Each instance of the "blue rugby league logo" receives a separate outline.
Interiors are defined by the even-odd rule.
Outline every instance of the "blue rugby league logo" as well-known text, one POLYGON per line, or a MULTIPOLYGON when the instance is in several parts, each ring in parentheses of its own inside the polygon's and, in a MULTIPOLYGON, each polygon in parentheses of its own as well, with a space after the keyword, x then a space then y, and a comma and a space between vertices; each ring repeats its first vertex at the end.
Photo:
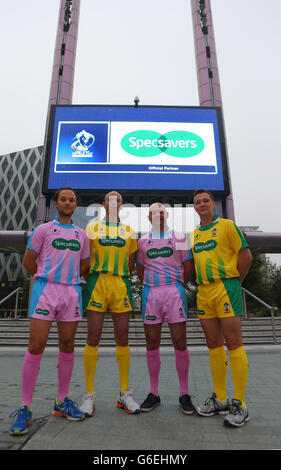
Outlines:
POLYGON ((94 144, 95 140, 95 139, 94 135, 90 133, 85 130, 81 130, 83 131, 78 132, 74 138, 73 139, 74 141, 71 147, 75 152, 71 155, 74 157, 88 156, 92 156, 92 152, 89 151, 89 148, 94 144))

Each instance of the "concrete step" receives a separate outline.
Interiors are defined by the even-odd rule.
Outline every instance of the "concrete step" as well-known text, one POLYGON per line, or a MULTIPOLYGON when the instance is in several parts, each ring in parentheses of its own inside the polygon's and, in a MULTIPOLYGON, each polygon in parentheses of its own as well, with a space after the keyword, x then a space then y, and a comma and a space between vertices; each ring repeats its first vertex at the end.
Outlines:
MULTIPOLYGON (((0 319, 0 347, 8 346, 13 347, 26 347, 28 343, 29 333, 29 319, 0 319)), ((270 317, 264 317, 260 318, 255 318, 243 319, 242 323, 243 339, 244 344, 274 344, 272 329, 272 321, 270 317)), ((197 318, 190 318, 187 323, 187 340, 189 345, 206 345, 205 338, 200 322, 197 318)), ((145 338, 143 326, 141 318, 132 318, 130 321, 129 334, 129 344, 132 346, 145 346, 145 338)), ((110 317, 106 318, 104 322, 103 332, 100 345, 106 347, 110 347, 115 345, 112 321, 110 317)), ((84 347, 87 336, 87 322, 84 318, 78 325, 76 336, 76 347, 84 347)), ((162 338, 161 343, 163 347, 168 347, 172 346, 168 324, 164 323, 162 327, 162 338)), ((47 345, 49 347, 57 347, 58 341, 58 335, 55 323, 53 323, 51 327, 47 345)), ((277 317, 275 320, 275 327, 277 343, 281 343, 281 318, 277 317)))

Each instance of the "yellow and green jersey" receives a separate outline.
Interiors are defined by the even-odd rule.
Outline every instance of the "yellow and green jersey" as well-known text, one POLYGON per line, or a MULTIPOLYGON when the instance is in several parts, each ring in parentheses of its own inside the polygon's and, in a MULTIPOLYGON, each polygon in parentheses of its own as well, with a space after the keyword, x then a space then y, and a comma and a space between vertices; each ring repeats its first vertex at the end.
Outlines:
POLYGON ((115 276, 129 276, 129 256, 137 251, 137 243, 136 236, 131 227, 122 223, 111 223, 103 221, 89 223, 86 230, 90 243, 91 254, 90 267, 90 273, 94 272, 103 273, 109 273, 115 276))
POLYGON ((191 234, 190 239, 193 255, 196 274, 196 280, 197 284, 209 284, 215 282, 220 279, 238 278, 240 275, 237 267, 238 255, 240 251, 248 246, 248 245, 241 231, 235 223, 230 219, 214 218, 213 223, 207 226, 201 226, 195 229, 191 234))

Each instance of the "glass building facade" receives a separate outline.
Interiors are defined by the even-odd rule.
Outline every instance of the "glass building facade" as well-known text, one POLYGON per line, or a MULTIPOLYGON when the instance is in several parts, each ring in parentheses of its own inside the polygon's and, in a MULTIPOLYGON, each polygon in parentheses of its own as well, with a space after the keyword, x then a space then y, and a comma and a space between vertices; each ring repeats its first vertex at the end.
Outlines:
MULTIPOLYGON (((0 156, 0 230, 6 230, 29 231, 34 228, 35 221, 41 171, 41 167, 43 150, 43 146, 32 148, 0 156)), ((0 279, 1 283, 10 284, 10 288, 17 281, 23 277, 22 256, 18 253, 9 253, 11 254, 0 253, 0 279)))

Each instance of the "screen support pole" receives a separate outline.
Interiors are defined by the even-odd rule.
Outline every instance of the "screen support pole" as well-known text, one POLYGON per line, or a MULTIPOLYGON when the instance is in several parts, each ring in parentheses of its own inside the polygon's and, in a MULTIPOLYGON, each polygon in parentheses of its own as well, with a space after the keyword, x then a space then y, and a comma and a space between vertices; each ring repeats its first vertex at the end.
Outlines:
MULTIPOLYGON (((191 0, 192 18, 197 72, 198 88, 200 106, 219 107, 221 108, 223 128, 224 126, 224 121, 222 105, 222 101, 217 59, 210 0, 191 0)), ((234 206, 233 203, 231 178, 227 146, 225 142, 229 190, 229 194, 226 198, 225 203, 225 216, 230 219, 235 220, 234 206)))
POLYGON ((59 15, 53 65, 52 75, 46 121, 44 146, 43 150, 40 182, 36 221, 36 227, 47 220, 48 212, 46 196, 42 194, 43 176, 47 143, 47 133, 49 121, 50 107, 53 104, 72 104, 72 100, 74 76, 78 30, 80 7, 80 0, 61 0, 60 3, 59 15))

